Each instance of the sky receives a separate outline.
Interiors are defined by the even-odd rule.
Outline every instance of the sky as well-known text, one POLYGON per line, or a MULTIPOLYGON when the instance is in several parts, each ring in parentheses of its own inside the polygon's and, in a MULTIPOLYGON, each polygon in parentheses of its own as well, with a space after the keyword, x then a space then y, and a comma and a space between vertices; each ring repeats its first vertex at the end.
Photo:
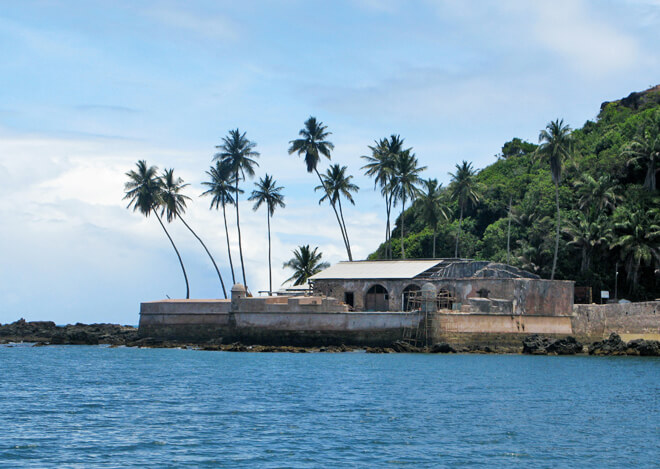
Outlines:
MULTIPOLYGON (((241 228, 248 285, 253 292, 268 289, 266 212, 245 200, 258 178, 270 173, 282 187, 287 208, 277 210, 272 220, 274 289, 293 273, 281 267, 299 244, 317 247, 332 264, 347 258, 331 207, 318 204, 317 179, 306 172, 302 159, 286 151, 309 115, 327 124, 335 147, 331 161, 321 161, 321 172, 331 163, 345 164, 360 188, 354 205, 345 207, 347 226, 355 259, 364 259, 384 239, 384 202, 360 167, 374 140, 398 133, 428 169, 422 174, 446 184, 456 164, 466 159, 480 169, 493 162, 503 143, 516 136, 534 142, 547 123, 561 117, 576 129, 597 115, 600 104, 660 84, 660 0, 446 1, 416 0, 274 1, 0 1, 0 324, 18 319, 138 324, 140 302, 185 297, 185 285, 176 256, 156 219, 126 209, 124 194, 125 175, 140 159, 161 169, 171 168, 189 184, 185 192, 191 198, 184 218, 208 244, 228 286, 231 282, 221 211, 209 210, 210 199, 199 197, 216 148, 230 129, 240 128, 260 151, 256 178, 242 183, 246 193, 240 201, 241 228)), ((200 244, 177 220, 167 226, 182 255, 188 273, 192 298, 222 298, 218 279, 200 244)), ((235 215, 228 211, 234 268, 239 264, 235 215)))

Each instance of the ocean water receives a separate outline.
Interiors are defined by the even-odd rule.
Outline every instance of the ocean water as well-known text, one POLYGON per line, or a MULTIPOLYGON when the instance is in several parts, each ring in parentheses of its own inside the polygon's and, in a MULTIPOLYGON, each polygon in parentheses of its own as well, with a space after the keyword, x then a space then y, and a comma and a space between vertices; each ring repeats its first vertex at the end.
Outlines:
POLYGON ((547 357, 504 355, 380 355, 355 352, 336 354, 264 354, 76 346, 32 347, 0 347, 0 467, 247 467, 251 468, 394 467, 523 467, 546 468, 569 467, 660 467, 660 359, 624 357, 547 357))

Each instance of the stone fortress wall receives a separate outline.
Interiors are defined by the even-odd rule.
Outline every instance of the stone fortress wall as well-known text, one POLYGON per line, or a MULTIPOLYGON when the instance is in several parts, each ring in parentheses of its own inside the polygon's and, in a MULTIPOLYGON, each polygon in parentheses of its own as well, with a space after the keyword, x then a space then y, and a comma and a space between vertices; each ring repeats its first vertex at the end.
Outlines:
POLYGON ((593 304, 576 304, 573 309, 572 324, 573 334, 585 342, 600 340, 608 336, 611 332, 616 332, 625 340, 640 338, 655 340, 660 340, 660 300, 644 302, 599 305, 593 304))
MULTIPOLYGON (((386 311, 349 311, 349 307, 337 298, 321 296, 280 296, 247 298, 243 286, 234 285, 231 300, 163 300, 141 304, 139 333, 143 337, 197 341, 218 340, 224 343, 241 342, 247 344, 278 345, 346 345, 384 346, 402 338, 406 329, 421 327, 426 316, 420 312, 386 311)), ((572 288, 572 282, 544 283, 538 280, 521 279, 530 302, 510 311, 488 298, 469 295, 482 288, 501 294, 497 288, 507 284, 509 289, 513 282, 503 283, 493 279, 470 279, 474 283, 469 289, 458 280, 452 280, 451 284, 439 282, 433 284, 453 286, 465 302, 458 310, 445 309, 430 314, 427 322, 431 341, 465 345, 519 344, 525 336, 534 333, 552 336, 574 335, 584 343, 600 340, 615 331, 628 340, 635 338, 660 339, 660 301, 609 305, 564 305, 560 302, 550 309, 551 314, 543 314, 545 307, 553 302, 552 293, 566 295, 572 288), (544 290, 549 285, 559 290, 544 290)))

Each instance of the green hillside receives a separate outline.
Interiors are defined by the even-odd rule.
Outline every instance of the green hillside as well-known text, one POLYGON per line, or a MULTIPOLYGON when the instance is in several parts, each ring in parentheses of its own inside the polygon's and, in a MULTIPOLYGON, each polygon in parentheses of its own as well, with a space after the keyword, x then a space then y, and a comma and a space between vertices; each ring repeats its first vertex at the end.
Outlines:
MULTIPOLYGON (((614 291, 616 266, 619 270, 618 296, 636 300, 660 297, 660 196, 655 184, 660 148, 660 85, 617 101, 604 103, 596 120, 587 122, 567 135, 570 146, 563 161, 558 191, 560 212, 560 233, 555 278, 576 280, 576 285, 592 286, 597 300, 600 289, 614 291)), ((515 138, 505 143, 495 163, 475 172, 472 182, 477 200, 465 205, 462 221, 456 192, 459 188, 455 180, 431 197, 434 203, 429 205, 428 185, 420 182, 418 199, 404 212, 404 220, 399 216, 392 231, 391 248, 393 258, 401 258, 400 227, 404 221, 404 245, 406 258, 431 258, 433 253, 434 216, 439 219, 436 226, 436 257, 454 257, 457 232, 461 223, 458 256, 478 259, 507 262, 550 279, 555 248, 556 220, 555 188, 548 159, 542 157, 547 148, 515 138), (507 233, 511 250, 507 253, 507 233), (443 207, 447 219, 440 211, 443 207)), ((369 258, 388 258, 384 243, 369 258)), ((400 207, 392 210, 394 218, 400 207)))

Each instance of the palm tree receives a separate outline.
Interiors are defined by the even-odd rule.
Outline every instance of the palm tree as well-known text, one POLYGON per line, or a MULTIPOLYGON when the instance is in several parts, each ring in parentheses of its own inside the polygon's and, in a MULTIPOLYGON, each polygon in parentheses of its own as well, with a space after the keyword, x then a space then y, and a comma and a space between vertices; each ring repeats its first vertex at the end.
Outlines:
POLYGON ((309 245, 302 245, 293 251, 294 257, 283 264, 283 268, 289 268, 294 269, 294 274, 283 283, 295 280, 294 285, 301 285, 305 283, 308 278, 329 267, 329 263, 325 262, 320 262, 322 257, 322 253, 317 252, 318 246, 311 250, 309 245))
POLYGON ((581 263, 580 272, 584 273, 588 271, 590 266, 593 249, 603 244, 608 241, 610 233, 607 217, 601 214, 597 219, 593 220, 582 212, 577 212, 575 220, 568 220, 564 232, 568 234, 571 239, 568 244, 578 247, 581 252, 581 263))
POLYGON ((189 285, 187 276, 183 262, 179 252, 173 240, 164 225, 157 211, 162 203, 162 190, 161 192, 162 181, 157 175, 158 168, 155 166, 147 166, 146 160, 141 160, 136 163, 137 171, 133 170, 125 173, 129 180, 124 187, 125 193, 124 200, 129 200, 128 208, 133 208, 133 211, 138 211, 146 217, 153 213, 156 217, 168 238, 174 249, 182 269, 186 286, 186 299, 189 299, 189 285))
POLYGON ((241 133, 238 128, 229 131, 228 136, 224 137, 221 145, 215 147, 221 151, 214 155, 214 160, 219 160, 230 167, 234 174, 235 192, 236 219, 239 245, 239 251, 244 287, 248 289, 245 273, 240 226, 239 204, 238 197, 239 193, 238 186, 240 180, 246 180, 246 175, 253 178, 254 174, 254 167, 260 165, 253 159, 259 157, 259 152, 255 151, 256 143, 246 138, 246 132, 241 133))
POLYGON ((551 276, 551 280, 554 280, 558 253, 560 226, 559 189, 559 185, 561 181, 563 161, 568 158, 572 149, 572 145, 571 128, 563 123, 563 119, 558 119, 547 124, 546 129, 541 131, 539 135, 539 140, 540 146, 537 148, 536 153, 540 159, 549 161, 552 179, 555 185, 556 205, 557 214, 556 219, 556 233, 555 246, 551 276))
MULTIPOLYGON (((329 194, 329 188, 325 187, 324 182, 317 168, 321 154, 331 160, 331 151, 335 146, 325 138, 332 134, 326 130, 327 128, 323 123, 310 116, 304 123, 304 128, 299 131, 301 138, 289 141, 291 145, 287 152, 290 154, 296 153, 304 156, 308 173, 315 172, 322 186, 325 188, 326 194, 329 194)), ((338 222, 349 260, 352 261, 352 255, 349 242, 333 199, 329 196, 330 203, 332 207, 338 222)))
POLYGON ((348 236, 347 229, 343 215, 343 211, 341 201, 342 196, 346 198, 352 205, 356 205, 351 192, 359 192, 359 187, 351 182, 352 176, 346 174, 347 167, 334 164, 327 169, 326 173, 322 175, 323 186, 316 186, 314 190, 324 190, 325 194, 319 201, 320 205, 324 200, 331 199, 334 204, 338 205, 339 209, 340 220, 348 242, 348 236))
POLYGON ((619 232, 611 247, 620 247, 621 258, 625 263, 627 275, 627 279, 632 291, 639 285, 639 270, 642 264, 660 263, 660 226, 657 209, 647 213, 641 206, 630 210, 623 211, 624 218, 615 224, 615 229, 619 232))
POLYGON ((161 186, 161 197, 162 201, 161 208, 161 215, 166 214, 167 221, 171 223, 174 219, 178 218, 200 243, 203 247, 210 259, 215 269, 220 281, 225 300, 227 296, 225 285, 217 265, 215 261, 202 239, 195 233, 182 216, 185 212, 186 206, 186 201, 191 199, 180 192, 190 184, 184 184, 183 179, 174 177, 173 169, 165 169, 160 178, 162 183, 161 186))
POLYGON ((386 233, 385 240, 386 258, 392 259, 392 251, 390 242, 391 230, 390 224, 391 210, 393 203, 393 194, 392 180, 396 158, 399 153, 403 150, 403 139, 398 135, 392 134, 389 139, 384 138, 376 142, 374 146, 368 146, 372 153, 371 156, 367 155, 360 157, 367 161, 367 164, 361 168, 366 170, 364 175, 374 177, 374 188, 379 187, 385 200, 387 221, 386 222, 386 233))
POLYGON ((395 204, 400 201, 402 206, 400 220, 401 218, 401 258, 405 259, 404 237, 405 221, 404 216, 406 200, 414 201, 420 192, 418 186, 421 181, 419 175, 426 167, 418 167, 418 161, 414 154, 409 149, 400 152, 396 157, 392 181, 392 186, 394 189, 392 196, 395 204))
POLYGON ((463 215, 465 210, 469 205, 478 203, 480 198, 480 193, 476 179, 476 170, 472 168, 472 164, 464 160, 461 165, 455 164, 456 170, 455 174, 449 173, 451 177, 451 197, 458 201, 460 213, 458 231, 456 236, 455 253, 455 257, 458 257, 459 240, 461 232, 463 215))
POLYGON ((423 181, 425 191, 418 197, 418 202, 421 206, 421 215, 427 225, 433 229, 433 240, 432 257, 436 258, 436 248, 437 226, 441 218, 448 220, 448 215, 445 207, 441 200, 441 192, 442 184, 438 184, 437 179, 429 179, 423 181))
POLYGON ((639 163, 646 166, 646 174, 643 187, 652 192, 656 190, 656 174, 658 171, 656 164, 660 159, 660 111, 658 111, 652 117, 648 119, 645 129, 636 135, 630 143, 624 148, 623 153, 625 156, 629 156, 628 165, 635 163, 639 163))
POLYGON ((209 171, 205 171, 211 180, 201 184, 210 188, 201 194, 203 196, 212 195, 210 209, 222 207, 228 254, 233 284, 236 284, 230 245, 226 213, 226 205, 231 205, 235 203, 234 195, 238 189, 239 194, 244 191, 236 188, 234 180, 235 176, 229 165, 217 161, 215 166, 211 166, 209 171))
POLYGON ((602 175, 597 179, 585 172, 574 184, 578 197, 578 206, 582 211, 590 209, 597 213, 601 213, 608 209, 613 210, 617 201, 621 200, 621 196, 616 193, 616 187, 609 175, 602 175))
POLYGON ((271 255, 271 240, 270 219, 278 206, 284 208, 285 205, 281 191, 284 187, 278 187, 276 182, 270 175, 266 174, 256 185, 256 190, 253 190, 248 200, 255 201, 253 208, 254 212, 264 203, 267 209, 268 245, 269 282, 269 295, 272 295, 272 278, 271 255))

